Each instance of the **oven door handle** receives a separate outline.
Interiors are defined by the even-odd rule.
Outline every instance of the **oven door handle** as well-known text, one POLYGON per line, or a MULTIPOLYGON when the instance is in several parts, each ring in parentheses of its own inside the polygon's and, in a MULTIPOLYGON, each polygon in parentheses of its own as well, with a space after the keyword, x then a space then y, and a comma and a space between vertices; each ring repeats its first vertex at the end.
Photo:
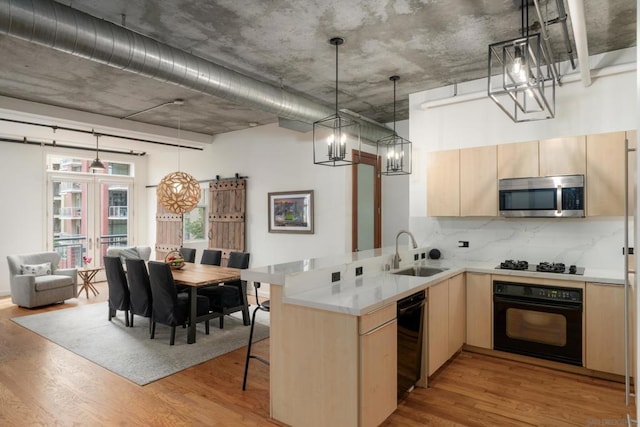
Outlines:
POLYGON ((558 308, 571 310, 576 311, 582 311, 582 302, 567 302, 555 303, 545 300, 535 300, 523 298, 513 297, 502 297, 494 295, 494 302, 511 303, 515 303, 528 306, 534 308, 543 308, 558 309, 558 308))

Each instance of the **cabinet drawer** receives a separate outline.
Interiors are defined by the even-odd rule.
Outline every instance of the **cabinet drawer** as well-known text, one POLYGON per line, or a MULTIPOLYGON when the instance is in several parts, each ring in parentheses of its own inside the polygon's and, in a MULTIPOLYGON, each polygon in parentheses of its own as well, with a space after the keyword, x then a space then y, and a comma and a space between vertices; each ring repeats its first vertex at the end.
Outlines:
POLYGON ((396 318, 396 304, 394 303, 383 307, 372 312, 359 317, 359 334, 362 335, 391 320, 396 318))

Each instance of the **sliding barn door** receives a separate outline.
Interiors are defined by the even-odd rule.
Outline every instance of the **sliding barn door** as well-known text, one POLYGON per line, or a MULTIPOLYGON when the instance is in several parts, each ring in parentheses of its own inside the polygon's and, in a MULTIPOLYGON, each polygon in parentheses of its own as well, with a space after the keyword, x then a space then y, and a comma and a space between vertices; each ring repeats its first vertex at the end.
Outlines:
POLYGON ((183 221, 182 215, 170 212, 158 202, 156 217, 156 243, 155 247, 156 259, 162 261, 170 251, 178 251, 182 245, 183 221))
POLYGON ((228 179, 210 182, 209 231, 209 239, 208 248, 222 250, 223 256, 222 266, 226 264, 230 251, 245 252, 245 222, 246 200, 246 179, 228 179))

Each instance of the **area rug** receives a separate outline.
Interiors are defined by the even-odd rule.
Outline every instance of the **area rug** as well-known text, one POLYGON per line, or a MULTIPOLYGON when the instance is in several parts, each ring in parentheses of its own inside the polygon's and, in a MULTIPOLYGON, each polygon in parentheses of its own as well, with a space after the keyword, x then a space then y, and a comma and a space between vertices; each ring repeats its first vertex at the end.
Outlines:
MULTIPOLYGON (((180 327, 176 329, 175 345, 169 346, 170 328, 161 324, 156 325, 155 339, 151 340, 148 334, 148 319, 136 316, 133 329, 124 326, 124 313, 119 311, 117 317, 108 322, 108 303, 105 302, 49 312, 12 318, 14 322, 71 351, 139 385, 144 385, 247 345, 250 327, 243 325, 241 313, 237 312, 230 316, 225 316, 224 329, 219 329, 217 319, 210 321, 210 335, 205 335, 203 322, 197 325, 196 344, 187 344, 187 330, 180 327)), ((254 333, 254 342, 269 337, 268 314, 259 311, 254 333)))

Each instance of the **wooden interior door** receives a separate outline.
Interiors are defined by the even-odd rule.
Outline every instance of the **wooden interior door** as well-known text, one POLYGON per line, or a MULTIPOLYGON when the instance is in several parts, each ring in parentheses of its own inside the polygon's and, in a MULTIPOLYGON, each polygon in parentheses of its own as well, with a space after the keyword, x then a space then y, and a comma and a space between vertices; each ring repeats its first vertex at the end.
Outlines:
POLYGON ((246 200, 246 179, 228 179, 210 182, 209 215, 209 239, 208 248, 222 250, 222 265, 226 265, 230 251, 245 252, 245 222, 246 200))
POLYGON ((172 251, 178 251, 182 245, 183 221, 183 215, 170 212, 158 202, 156 214, 156 244, 155 246, 156 260, 163 261, 168 253, 172 251))

